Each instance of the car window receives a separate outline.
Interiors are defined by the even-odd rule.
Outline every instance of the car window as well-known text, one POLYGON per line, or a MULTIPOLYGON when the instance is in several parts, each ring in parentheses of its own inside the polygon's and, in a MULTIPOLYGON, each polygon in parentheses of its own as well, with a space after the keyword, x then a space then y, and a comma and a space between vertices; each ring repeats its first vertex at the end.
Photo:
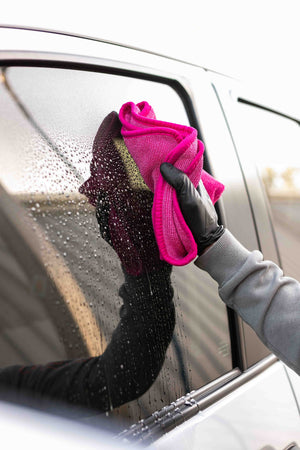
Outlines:
POLYGON ((269 202, 274 227, 280 254, 282 266, 286 275, 299 279, 300 275, 298 260, 298 253, 300 249, 299 236, 300 212, 300 165, 299 161, 300 141, 299 125, 295 121, 277 114, 255 107, 239 104, 241 134, 244 138, 243 143, 243 149, 255 162, 269 202))
MULTIPOLYGON (((2 367, 18 364, 26 365, 97 356, 105 350, 120 319, 119 313, 122 303, 119 291, 124 284, 124 276, 119 258, 114 248, 114 239, 99 225, 114 220, 112 215, 106 216, 103 207, 108 198, 104 189, 97 199, 103 205, 97 218, 95 207, 80 190, 80 186, 89 179, 96 135, 105 118, 113 111, 118 111, 126 101, 140 102, 145 99, 154 109, 158 119, 189 125, 188 117, 180 96, 168 85, 152 81, 109 74, 67 69, 40 67, 9 67, 2 70, 0 112, 0 197, 1 201, 0 238, 1 307, 0 318, 0 363, 2 367)), ((232 369, 230 340, 226 308, 219 300, 216 283, 206 274, 191 264, 172 270, 172 282, 176 312, 176 327, 159 375, 149 390, 138 399, 122 407, 113 414, 135 421, 152 413, 186 393, 203 385, 232 369)), ((142 215, 141 208, 145 197, 138 197, 134 212, 120 207, 121 215, 117 219, 122 240, 126 231, 123 225, 132 213, 136 221, 130 222, 131 237, 136 226, 138 235, 142 215)), ((108 171, 117 171, 117 178, 106 174, 108 185, 123 183, 117 167, 112 161, 108 171)), ((164 328, 169 326, 167 316, 164 328)))

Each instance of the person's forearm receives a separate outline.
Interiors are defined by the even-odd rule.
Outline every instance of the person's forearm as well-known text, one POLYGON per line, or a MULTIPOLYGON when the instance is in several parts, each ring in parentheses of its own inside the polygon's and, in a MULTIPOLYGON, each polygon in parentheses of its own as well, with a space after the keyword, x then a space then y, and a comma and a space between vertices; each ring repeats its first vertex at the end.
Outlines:
POLYGON ((173 291, 170 278, 171 266, 166 266, 163 270, 138 276, 125 275, 125 281, 120 290, 120 295, 124 301, 120 314, 122 319, 114 332, 110 343, 104 354, 106 375, 110 382, 110 397, 111 405, 115 407, 138 397, 148 390, 158 375, 164 362, 166 351, 171 341, 175 324, 175 310, 173 302, 173 291))
POLYGON ((157 376, 164 361, 166 351, 172 337, 175 321, 174 305, 172 300, 173 294, 170 278, 171 268, 167 268, 153 274, 136 277, 125 274, 125 281, 120 290, 120 295, 123 299, 124 303, 120 311, 121 319, 106 350, 101 356, 86 359, 65 361, 44 365, 30 366, 13 366, 0 369, 0 395, 4 394, 8 389, 12 389, 12 394, 17 400, 27 394, 32 398, 35 406, 48 409, 49 405, 47 400, 56 400, 83 407, 93 408, 99 411, 106 411, 136 398, 145 392, 151 385, 157 376))
POLYGON ((226 230, 225 234, 201 256, 196 261, 196 265, 209 273, 219 283, 219 295, 225 303, 232 308, 251 326, 268 348, 288 365, 298 373, 300 373, 300 284, 292 278, 284 277, 281 269, 275 264, 269 261, 264 261, 263 256, 259 251, 249 252, 226 230))

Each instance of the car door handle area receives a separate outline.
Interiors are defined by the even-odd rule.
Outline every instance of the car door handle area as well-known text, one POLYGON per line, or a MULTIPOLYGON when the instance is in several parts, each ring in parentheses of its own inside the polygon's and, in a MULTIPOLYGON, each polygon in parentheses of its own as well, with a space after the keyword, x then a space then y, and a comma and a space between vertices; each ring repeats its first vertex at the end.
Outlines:
MULTIPOLYGON (((297 444, 296 442, 292 442, 286 446, 283 450, 300 450, 300 448, 297 444)), ((269 445, 267 445, 260 449, 261 450, 278 450, 274 447, 269 445)))
POLYGON ((300 448, 297 444, 296 442, 293 442, 291 443, 282 450, 300 450, 300 448))

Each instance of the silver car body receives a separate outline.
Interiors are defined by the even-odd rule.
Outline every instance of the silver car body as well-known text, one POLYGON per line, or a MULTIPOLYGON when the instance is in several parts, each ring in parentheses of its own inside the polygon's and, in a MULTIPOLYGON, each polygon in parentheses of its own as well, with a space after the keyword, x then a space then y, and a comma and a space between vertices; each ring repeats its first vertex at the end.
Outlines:
MULTIPOLYGON (((203 68, 148 52, 98 40, 45 31, 0 27, 0 58, 4 66, 22 62, 54 66, 74 65, 74 67, 100 69, 108 73, 126 73, 133 77, 155 78, 175 85, 193 113, 205 143, 212 174, 227 186, 218 208, 223 222, 240 241, 250 250, 260 248, 265 257, 279 263, 278 250, 265 194, 254 163, 246 154, 240 151, 239 136, 239 113, 236 100, 242 98, 259 105, 259 99, 252 97, 241 82, 203 68)), ((239 337, 239 364, 221 377, 196 390, 179 401, 168 416, 173 422, 168 424, 165 415, 161 413, 162 420, 153 418, 154 427, 158 434, 143 430, 143 424, 136 425, 123 434, 123 439, 129 440, 133 434, 156 449, 178 448, 183 449, 239 449, 284 448, 293 441, 300 443, 300 420, 299 416, 300 388, 299 378, 272 355, 260 342, 253 331, 239 319, 236 319, 236 331, 239 337)), ((1 413, 5 414, 5 405, 1 405, 1 413)), ((273 109, 273 104, 263 105, 273 109)), ((18 433, 18 421, 14 432, 18 433)))

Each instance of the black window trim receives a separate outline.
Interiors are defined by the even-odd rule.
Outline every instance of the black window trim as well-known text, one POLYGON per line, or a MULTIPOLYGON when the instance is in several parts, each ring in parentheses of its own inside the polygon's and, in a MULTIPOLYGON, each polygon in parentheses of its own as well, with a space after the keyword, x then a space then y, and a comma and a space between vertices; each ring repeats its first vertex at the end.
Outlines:
POLYGON ((2 68, 6 68, 15 66, 24 67, 37 67, 54 68, 72 70, 77 70, 90 72, 103 73, 113 75, 123 76, 157 82, 161 84, 166 84, 175 90, 182 101, 190 123, 198 131, 200 139, 202 139, 196 116, 193 107, 191 99, 182 83, 175 78, 169 78, 165 76, 141 71, 138 67, 130 69, 109 65, 71 61, 61 61, 53 59, 44 59, 18 58, 16 59, 1 59, 0 64, 2 68))
POLYGON ((295 117, 289 115, 278 111, 260 104, 246 99, 242 97, 237 97, 237 102, 245 104, 250 106, 255 107, 262 110, 270 112, 280 116, 291 120, 295 122, 299 125, 300 125, 300 120, 295 117))

